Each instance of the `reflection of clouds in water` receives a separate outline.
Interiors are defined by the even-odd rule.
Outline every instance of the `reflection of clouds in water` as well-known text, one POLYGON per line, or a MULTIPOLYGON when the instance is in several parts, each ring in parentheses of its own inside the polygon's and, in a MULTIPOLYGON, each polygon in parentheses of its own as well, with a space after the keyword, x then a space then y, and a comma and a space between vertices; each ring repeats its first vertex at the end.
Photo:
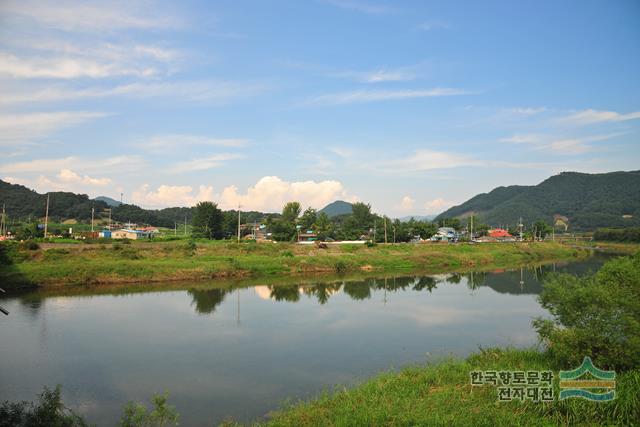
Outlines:
POLYGON ((259 296, 258 297, 264 300, 270 300, 271 298, 271 290, 266 286, 262 285, 260 286, 255 286, 254 289, 255 293, 259 296))

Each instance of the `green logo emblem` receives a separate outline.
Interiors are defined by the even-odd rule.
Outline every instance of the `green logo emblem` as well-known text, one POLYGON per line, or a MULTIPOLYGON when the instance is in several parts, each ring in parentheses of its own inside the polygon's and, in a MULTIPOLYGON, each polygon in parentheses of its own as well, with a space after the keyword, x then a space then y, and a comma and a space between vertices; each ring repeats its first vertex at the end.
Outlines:
POLYGON ((585 357, 581 365, 577 369, 570 371, 560 371, 559 375, 560 379, 560 400, 576 397, 594 401, 609 401, 615 399, 615 379, 616 375, 615 371, 604 371, 595 367, 589 357, 585 357), (579 378, 589 373, 590 378, 579 378))

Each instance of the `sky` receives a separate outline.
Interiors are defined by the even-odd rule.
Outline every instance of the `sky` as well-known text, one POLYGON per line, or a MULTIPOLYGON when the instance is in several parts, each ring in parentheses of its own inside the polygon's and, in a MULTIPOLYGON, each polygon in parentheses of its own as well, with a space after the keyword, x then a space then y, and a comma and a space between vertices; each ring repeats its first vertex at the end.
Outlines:
POLYGON ((210 199, 224 208, 278 212, 286 201, 298 200, 305 207, 321 208, 335 199, 370 202, 375 212, 395 216, 434 214, 501 185, 534 185, 563 170, 593 173, 640 169, 640 1, 387 1, 383 0, 155 1, 0 0, 0 179, 45 191, 71 191, 96 196, 104 195, 149 208, 190 205, 210 199))

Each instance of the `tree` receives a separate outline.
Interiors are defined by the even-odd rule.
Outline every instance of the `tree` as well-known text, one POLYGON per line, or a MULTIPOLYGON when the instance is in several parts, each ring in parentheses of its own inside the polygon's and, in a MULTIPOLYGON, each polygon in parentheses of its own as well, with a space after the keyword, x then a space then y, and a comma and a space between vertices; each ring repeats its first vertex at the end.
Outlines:
POLYGON ((301 206, 299 202, 289 202, 284 205, 282 212, 282 220, 291 224, 295 224, 301 212, 301 206))
POLYGON ((206 201, 198 203, 195 207, 195 212, 193 218, 193 232, 194 236, 210 239, 221 239, 223 236, 223 214, 216 203, 206 201))
POLYGON ((309 206, 303 213, 299 220, 301 226, 304 231, 312 229, 317 220, 317 211, 309 206))
POLYGON ((553 228, 544 221, 542 220, 538 220, 534 225, 534 233, 541 238, 544 239, 546 235, 552 232, 553 228))
POLYGON ((333 231, 333 225, 329 217, 325 212, 321 212, 317 217, 314 227, 315 230, 318 235, 318 240, 325 240, 330 237, 333 231))

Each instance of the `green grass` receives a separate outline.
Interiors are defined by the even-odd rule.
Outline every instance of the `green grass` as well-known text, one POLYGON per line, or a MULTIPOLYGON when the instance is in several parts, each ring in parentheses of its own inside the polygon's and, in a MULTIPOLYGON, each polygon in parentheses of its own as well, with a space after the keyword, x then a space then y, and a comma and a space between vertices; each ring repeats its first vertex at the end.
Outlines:
POLYGON ((494 426, 498 425, 521 426, 573 425, 637 425, 640 421, 640 371, 636 370, 619 374, 617 378, 617 399, 611 402, 599 403, 576 399, 546 403, 528 401, 497 402, 497 388, 490 386, 470 386, 469 373, 474 370, 553 370, 555 378, 555 393, 558 394, 557 371, 546 354, 536 350, 488 349, 472 355, 465 360, 449 359, 426 365, 409 367, 398 372, 383 373, 351 389, 341 388, 326 392, 311 400, 289 404, 270 414, 266 421, 258 421, 254 425, 283 426, 359 426, 368 425, 385 426, 430 425, 494 426))
POLYGON ((371 271, 377 274, 421 272, 428 273, 502 268, 559 259, 566 259, 588 255, 587 250, 554 243, 485 244, 475 245, 462 244, 380 245, 369 247, 362 245, 331 246, 327 249, 293 244, 253 243, 234 243, 226 241, 197 241, 195 247, 186 240, 159 242, 138 242, 107 244, 68 244, 40 243, 41 249, 30 250, 14 245, 0 245, 0 278, 7 288, 29 285, 48 286, 52 285, 148 282, 238 277, 262 277, 319 273, 343 273, 357 271, 371 271))

